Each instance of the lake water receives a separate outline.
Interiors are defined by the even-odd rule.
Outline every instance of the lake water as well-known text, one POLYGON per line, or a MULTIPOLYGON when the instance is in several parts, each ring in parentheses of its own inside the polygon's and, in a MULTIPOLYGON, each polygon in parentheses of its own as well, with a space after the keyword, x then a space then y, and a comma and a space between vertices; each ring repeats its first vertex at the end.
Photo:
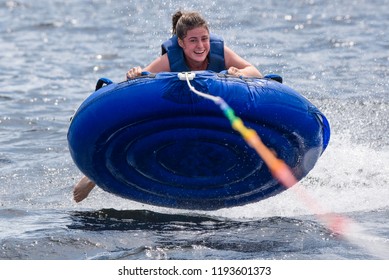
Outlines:
POLYGON ((170 36, 171 15, 180 8, 200 11, 209 21, 212 31, 224 37, 227 45, 259 68, 263 74, 276 73, 284 77, 284 83, 300 92, 314 103, 329 118, 333 135, 330 144, 314 169, 297 187, 308 191, 325 212, 335 212, 350 218, 364 228, 366 233, 388 246, 389 234, 389 94, 388 86, 389 67, 389 0, 343 0, 253 1, 245 3, 236 0, 190 1, 157 0, 151 1, 132 0, 120 1, 77 0, 0 1, 0 260, 83 259, 315 259, 324 260, 389 258, 367 250, 363 239, 351 242, 331 232, 318 220, 317 216, 292 189, 269 199, 249 205, 209 212, 197 212, 160 208, 129 201, 95 188, 88 199, 79 204, 72 201, 72 187, 82 175, 75 166, 69 154, 66 136, 70 118, 81 103, 93 90, 98 77, 107 77, 117 82, 124 80, 126 70, 135 65, 145 66, 159 55, 161 43, 170 36))

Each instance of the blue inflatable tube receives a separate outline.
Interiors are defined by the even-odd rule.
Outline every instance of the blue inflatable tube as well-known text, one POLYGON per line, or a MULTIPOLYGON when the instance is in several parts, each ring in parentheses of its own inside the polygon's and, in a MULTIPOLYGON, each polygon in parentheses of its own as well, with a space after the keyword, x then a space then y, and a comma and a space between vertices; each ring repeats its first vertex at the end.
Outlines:
MULTIPOLYGON (((142 76, 135 79, 115 84, 107 80, 100 80, 96 90, 81 105, 72 119, 68 133, 68 142, 71 155, 78 168, 104 190, 125 198, 143 203, 166 207, 187 209, 210 210, 247 204, 273 196, 285 190, 273 177, 261 159, 232 128, 220 109, 214 103, 191 92, 186 82, 179 79, 177 73, 168 73, 142 76)), ((247 127, 255 129, 264 143, 289 165, 298 180, 302 179, 314 166, 328 144, 330 136, 330 129, 326 117, 308 100, 292 89, 271 79, 241 78, 206 71, 197 73, 191 84, 199 91, 221 97, 231 106, 247 127)))

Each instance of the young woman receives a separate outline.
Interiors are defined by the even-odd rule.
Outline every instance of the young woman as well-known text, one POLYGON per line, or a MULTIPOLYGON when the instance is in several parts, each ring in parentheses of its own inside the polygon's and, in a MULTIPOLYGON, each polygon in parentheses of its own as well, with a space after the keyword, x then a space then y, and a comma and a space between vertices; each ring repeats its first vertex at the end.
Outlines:
POLYGON ((225 46, 223 40, 210 34, 208 25, 201 15, 195 12, 184 13, 179 11, 172 16, 173 32, 173 37, 162 45, 163 51, 168 51, 156 59, 147 66, 143 70, 138 66, 131 69, 127 72, 127 80, 141 75, 141 71, 146 71, 154 73, 163 72, 176 72, 189 71, 212 70, 216 72, 227 70, 229 74, 237 76, 250 76, 262 78, 262 74, 251 64, 238 55, 229 48, 225 46), (219 67, 213 68, 212 64, 215 60, 219 60, 219 67), (172 49, 172 56, 169 51, 163 48, 168 44, 172 49))
MULTIPOLYGON (((192 71, 211 70, 216 72, 220 72, 226 69, 228 74, 238 76, 263 77, 258 69, 224 45, 224 41, 216 35, 210 34, 208 25, 199 13, 193 12, 184 13, 180 11, 173 15, 172 19, 173 31, 173 37, 167 41, 162 46, 162 55, 156 59, 143 69, 138 66, 129 70, 126 75, 126 79, 131 79, 141 75, 142 71, 146 71, 154 73, 163 72, 175 72, 192 71)), ((91 190, 95 187, 95 183, 85 176, 75 185, 73 192, 74 200, 78 203, 88 196, 91 190)))

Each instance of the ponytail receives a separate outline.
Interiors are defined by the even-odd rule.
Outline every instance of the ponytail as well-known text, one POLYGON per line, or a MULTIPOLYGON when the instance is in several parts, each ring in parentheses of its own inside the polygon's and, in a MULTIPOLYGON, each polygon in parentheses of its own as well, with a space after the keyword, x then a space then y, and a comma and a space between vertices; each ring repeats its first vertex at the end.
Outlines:
POLYGON ((179 37, 178 38, 182 39, 186 36, 188 31, 198 27, 203 27, 207 29, 209 32, 209 28, 207 23, 198 12, 185 12, 177 11, 172 17, 172 31, 173 35, 177 35, 179 37))
POLYGON ((179 19, 182 17, 183 13, 181 11, 177 11, 172 17, 172 34, 175 35, 177 34, 176 30, 176 26, 179 19))

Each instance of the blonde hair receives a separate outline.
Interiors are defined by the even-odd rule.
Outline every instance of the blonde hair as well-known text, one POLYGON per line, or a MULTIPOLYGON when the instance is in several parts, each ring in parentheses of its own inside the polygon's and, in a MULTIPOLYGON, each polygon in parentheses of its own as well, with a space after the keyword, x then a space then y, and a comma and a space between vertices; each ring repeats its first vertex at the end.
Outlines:
POLYGON ((187 12, 177 11, 172 17, 172 31, 173 35, 177 35, 179 39, 184 39, 185 35, 186 36, 188 31, 193 29, 195 28, 202 27, 206 28, 209 33, 209 28, 207 23, 204 19, 199 13, 195 12, 187 12))

